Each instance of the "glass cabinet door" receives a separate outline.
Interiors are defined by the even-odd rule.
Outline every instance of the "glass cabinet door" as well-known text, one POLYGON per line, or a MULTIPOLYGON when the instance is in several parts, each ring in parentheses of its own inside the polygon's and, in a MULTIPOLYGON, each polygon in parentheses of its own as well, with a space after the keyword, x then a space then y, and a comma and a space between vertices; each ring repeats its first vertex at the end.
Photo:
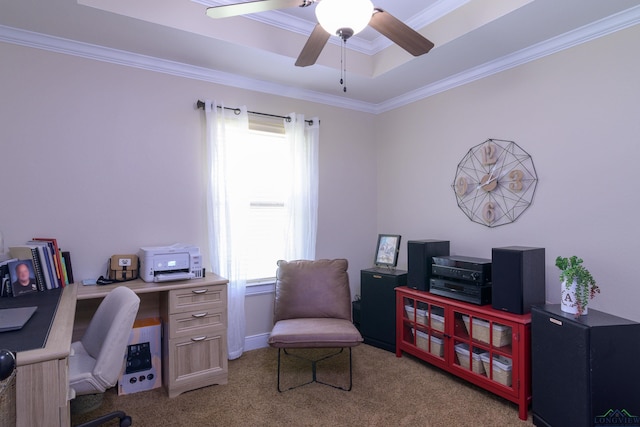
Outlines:
POLYGON ((402 337, 404 341, 410 343, 420 349, 434 356, 444 358, 444 342, 445 320, 443 307, 404 297, 404 313, 403 320, 404 324, 402 337))
POLYGON ((421 312, 424 328, 422 334, 418 334, 419 341, 417 344, 421 349, 436 357, 444 358, 444 342, 445 323, 444 308, 433 304, 422 303, 421 312))
POLYGON ((513 327, 476 316, 460 312, 454 311, 454 336, 455 364, 471 371, 479 375, 485 376, 508 387, 512 386, 511 376, 512 360, 512 345, 513 327))
POLYGON ((403 342, 415 345, 415 324, 416 320, 415 305, 415 300, 410 298, 404 297, 403 300, 403 316, 402 321, 403 323, 401 333, 401 337, 399 337, 403 342))

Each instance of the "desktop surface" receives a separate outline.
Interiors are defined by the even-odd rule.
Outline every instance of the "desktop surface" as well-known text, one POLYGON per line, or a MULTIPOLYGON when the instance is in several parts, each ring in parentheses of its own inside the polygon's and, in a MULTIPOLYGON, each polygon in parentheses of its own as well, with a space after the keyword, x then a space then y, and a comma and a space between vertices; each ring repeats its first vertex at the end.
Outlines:
POLYGON ((126 286, 137 294, 165 292, 172 290, 182 289, 186 287, 196 287, 205 284, 225 284, 229 281, 215 274, 207 273, 206 278, 197 278, 186 280, 182 280, 162 282, 146 282, 140 279, 124 282, 119 282, 107 285, 78 285, 77 296, 77 300, 86 300, 99 298, 103 298, 112 290, 120 286, 126 286))
POLYGON ((0 340, 2 347, 11 351, 16 352, 43 348, 47 341, 51 327, 53 318, 55 317, 62 290, 62 288, 32 293, 12 298, 6 298, 0 299, 0 309, 36 306, 38 308, 28 322, 19 330, 0 332, 0 340))

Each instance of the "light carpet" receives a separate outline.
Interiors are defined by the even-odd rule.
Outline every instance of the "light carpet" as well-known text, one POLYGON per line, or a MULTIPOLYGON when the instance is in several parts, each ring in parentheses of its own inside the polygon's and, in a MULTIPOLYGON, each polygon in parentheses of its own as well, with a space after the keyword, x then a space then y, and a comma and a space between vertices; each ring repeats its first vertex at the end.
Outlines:
MULTIPOLYGON (((102 407, 90 413, 71 417, 73 425, 114 410, 123 410, 133 417, 133 426, 372 426, 531 426, 531 412, 527 421, 520 421, 516 405, 481 389, 408 355, 398 358, 393 353, 363 344, 353 349, 353 390, 346 392, 316 383, 282 393, 276 391, 277 349, 265 348, 246 352, 241 358, 229 362, 229 381, 227 385, 216 385, 189 392, 172 399, 168 398, 163 388, 119 397, 113 388, 106 393, 102 407)), ((348 351, 318 366, 318 380, 348 385, 348 351)), ((283 363, 283 387, 307 381, 311 378, 311 366, 297 360, 288 358, 283 363)))

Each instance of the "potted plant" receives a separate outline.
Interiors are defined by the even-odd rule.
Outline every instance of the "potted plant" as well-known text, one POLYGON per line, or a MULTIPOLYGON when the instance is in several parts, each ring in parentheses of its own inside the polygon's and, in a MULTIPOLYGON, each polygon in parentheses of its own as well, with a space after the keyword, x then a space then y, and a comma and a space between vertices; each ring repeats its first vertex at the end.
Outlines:
POLYGON ((582 265, 583 260, 575 255, 569 258, 557 256, 555 264, 560 270, 560 280, 562 281, 561 304, 561 310, 573 314, 577 317, 587 313, 587 306, 590 300, 594 298, 596 294, 601 292, 590 272, 582 265))

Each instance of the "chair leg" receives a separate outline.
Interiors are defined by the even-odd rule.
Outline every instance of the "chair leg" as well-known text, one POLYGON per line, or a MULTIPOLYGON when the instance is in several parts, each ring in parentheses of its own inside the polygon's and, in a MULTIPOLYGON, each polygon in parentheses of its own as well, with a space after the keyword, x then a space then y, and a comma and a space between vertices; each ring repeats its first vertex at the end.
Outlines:
MULTIPOLYGON (((315 377, 315 369, 316 363, 327 358, 321 359, 313 363, 314 381, 320 384, 326 385, 340 390, 347 391, 351 391, 353 382, 352 377, 353 377, 352 372, 352 349, 353 348, 349 347, 349 384, 348 388, 346 388, 327 383, 321 381, 317 381, 315 377)), ((333 355, 334 356, 342 352, 344 349, 343 347, 340 352, 333 355)))
POLYGON ((105 415, 77 426, 75 427, 96 427, 101 425, 116 418, 119 418, 119 427, 128 427, 132 425, 132 421, 131 417, 126 415, 123 411, 117 411, 105 415))
POLYGON ((282 392, 282 391, 280 387, 280 378, 281 360, 281 350, 282 349, 278 348, 278 360, 277 379, 277 388, 278 392, 282 392))
POLYGON ((315 382, 321 384, 345 391, 351 391, 353 382, 352 352, 352 348, 348 346, 349 352, 349 384, 348 388, 343 387, 323 382, 317 379, 317 364, 320 362, 336 356, 340 354, 344 351, 344 348, 340 348, 340 350, 320 358, 321 359, 310 359, 294 354, 287 352, 287 349, 278 348, 278 361, 277 384, 277 388, 278 392, 283 392, 304 386, 315 382), (293 357, 310 362, 312 365, 312 377, 311 381, 291 387, 285 390, 281 389, 280 381, 281 375, 281 350, 283 350, 285 355, 293 357))

